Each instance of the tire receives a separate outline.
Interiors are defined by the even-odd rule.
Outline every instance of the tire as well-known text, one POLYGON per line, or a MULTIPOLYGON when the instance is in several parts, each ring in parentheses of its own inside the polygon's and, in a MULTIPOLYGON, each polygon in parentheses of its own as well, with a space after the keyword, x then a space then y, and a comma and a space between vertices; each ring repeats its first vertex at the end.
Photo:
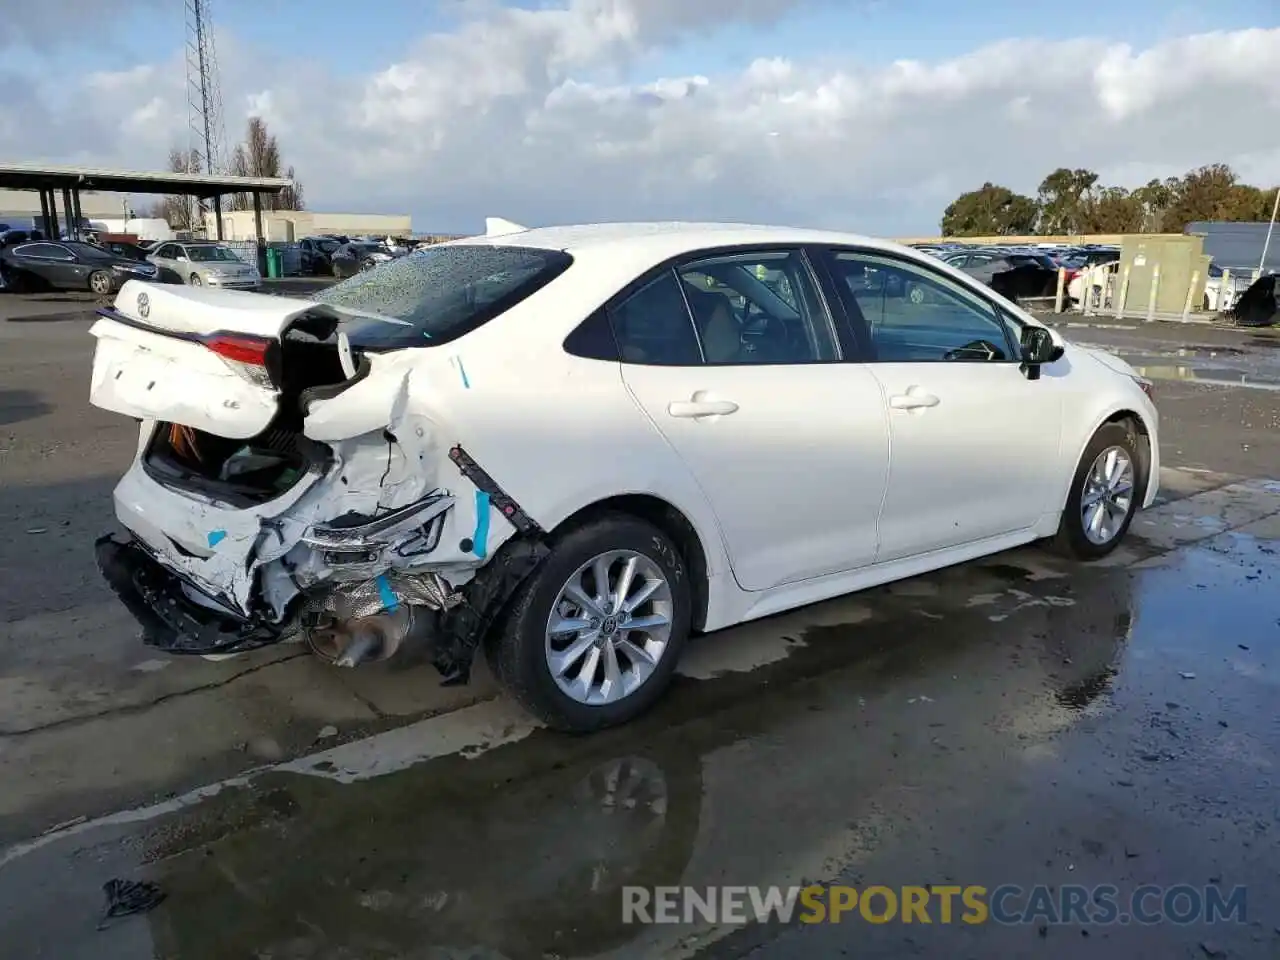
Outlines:
POLYGON ((692 601, 688 573, 679 552, 666 535, 648 523, 623 514, 609 514, 563 534, 536 573, 514 595, 503 620, 485 647, 494 676, 524 708, 555 730, 585 733, 623 724, 646 712, 664 693, 689 633, 692 601), (618 586, 621 570, 634 557, 638 573, 627 596, 636 598, 641 576, 647 589, 661 579, 648 600, 635 606, 632 616, 653 624, 665 616, 669 625, 650 631, 624 628, 610 616, 593 621, 608 629, 619 645, 599 639, 602 632, 589 626, 591 610, 563 596, 570 583, 580 583, 583 592, 594 592, 594 560, 613 555, 610 566, 610 590, 618 586), (637 683, 634 689, 610 700, 606 692, 605 671, 612 649, 620 683, 637 683), (564 658, 560 681, 553 672, 551 657, 577 645, 582 653, 564 658), (553 613, 563 620, 584 623, 581 630, 550 632, 553 613), (650 665, 630 656, 628 641, 638 653, 653 654, 650 665), (581 672, 591 663, 594 683, 584 685, 581 672), (597 693, 592 699, 582 697, 588 687, 597 693), (579 691, 571 696, 562 684, 579 691))
POLYGON ((89 275, 88 281, 89 290, 99 296, 105 296, 111 293, 114 284, 111 274, 105 271, 95 271, 89 275))
MULTIPOLYGON (((1058 552, 1082 560, 1100 559, 1113 551, 1124 538, 1135 515, 1146 487, 1134 436, 1123 424, 1107 424, 1100 428, 1087 445, 1077 466, 1053 545, 1058 552), (1096 468, 1105 471, 1106 463, 1099 467, 1104 455, 1114 450, 1128 460, 1128 492, 1122 518, 1113 510, 1107 508, 1105 519, 1110 521, 1092 533, 1088 529, 1083 507, 1087 492, 1092 496, 1097 492, 1090 489, 1096 468)), ((1102 498, 1106 502, 1121 506, 1123 499, 1114 493, 1102 498)), ((1122 470, 1117 477, 1117 488, 1125 481, 1122 470)))
POLYGON ((188 283, 189 285, 198 287, 203 286, 203 281, 197 273, 191 273, 188 279, 188 283))

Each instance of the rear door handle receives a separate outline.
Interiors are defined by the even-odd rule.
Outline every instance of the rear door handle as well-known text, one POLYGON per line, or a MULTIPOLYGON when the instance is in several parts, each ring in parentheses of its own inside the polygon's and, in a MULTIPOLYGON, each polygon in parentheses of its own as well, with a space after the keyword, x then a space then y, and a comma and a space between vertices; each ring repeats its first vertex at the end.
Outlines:
POLYGON ((693 395, 691 399, 686 401, 673 401, 668 404, 668 411, 669 415, 676 418, 697 419, 705 417, 729 415, 738 410, 738 404, 732 401, 707 399, 705 392, 699 391, 693 395))
POLYGON ((937 406, 940 402, 937 396, 925 393, 914 393, 910 393, 890 397, 889 402, 891 408, 903 410, 913 410, 937 406))

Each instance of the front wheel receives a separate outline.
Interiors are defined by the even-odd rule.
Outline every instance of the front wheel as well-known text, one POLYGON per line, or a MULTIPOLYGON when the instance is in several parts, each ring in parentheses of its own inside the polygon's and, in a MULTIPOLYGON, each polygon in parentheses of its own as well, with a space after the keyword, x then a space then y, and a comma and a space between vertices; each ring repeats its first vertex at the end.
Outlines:
POLYGON ((1054 543, 1061 552, 1080 559, 1098 559, 1108 554, 1118 546, 1129 528, 1138 506, 1141 490, 1135 437, 1124 425, 1108 424, 1099 429, 1087 446, 1077 467, 1054 543))
POLYGON ((652 525, 623 514, 610 515, 564 534, 540 568, 517 592, 499 633, 487 644, 489 661, 496 677, 524 707, 554 729, 584 733, 624 723, 648 710, 664 693, 690 630, 691 593, 686 566, 668 537, 652 525))
POLYGON ((103 296, 107 295, 111 292, 113 284, 112 276, 107 271, 94 271, 89 278, 89 287, 90 291, 99 296, 103 296))

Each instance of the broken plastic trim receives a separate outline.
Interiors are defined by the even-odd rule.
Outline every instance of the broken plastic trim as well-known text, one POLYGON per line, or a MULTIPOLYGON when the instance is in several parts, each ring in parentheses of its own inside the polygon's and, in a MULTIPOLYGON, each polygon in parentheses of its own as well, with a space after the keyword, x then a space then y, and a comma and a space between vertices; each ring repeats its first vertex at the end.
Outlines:
POLYGON ((436 490, 420 500, 373 519, 354 516, 316 525, 302 537, 302 543, 321 553, 326 564, 337 565, 352 563, 362 565, 374 563, 390 548, 398 558, 405 559, 430 553, 439 543, 445 515, 454 505, 455 499, 448 491, 436 490))
POLYGON ((512 525, 520 533, 526 536, 540 536, 543 532, 542 528, 472 459, 459 444, 449 450, 449 456, 462 474, 467 479, 480 491, 488 496, 490 502, 512 525))
POLYGON ((241 653, 278 642, 284 635, 283 628, 256 617, 245 618, 231 612, 221 613, 190 599, 186 590, 195 591, 224 607, 226 601, 213 596, 166 568, 135 540, 123 542, 109 534, 96 540, 95 549, 98 565, 107 583, 141 626, 144 643, 170 653, 196 655, 241 653))

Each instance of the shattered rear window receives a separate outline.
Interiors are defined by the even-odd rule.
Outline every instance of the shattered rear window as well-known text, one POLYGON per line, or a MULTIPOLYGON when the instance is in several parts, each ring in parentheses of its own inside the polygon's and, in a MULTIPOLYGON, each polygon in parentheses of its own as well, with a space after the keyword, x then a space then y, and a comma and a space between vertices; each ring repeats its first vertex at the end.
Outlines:
POLYGON ((353 345, 379 350, 446 342, 465 334, 516 305, 565 271, 572 264, 572 257, 562 251, 514 246, 477 244, 441 246, 420 250, 362 273, 314 295, 311 299, 352 315, 341 324, 353 345))

